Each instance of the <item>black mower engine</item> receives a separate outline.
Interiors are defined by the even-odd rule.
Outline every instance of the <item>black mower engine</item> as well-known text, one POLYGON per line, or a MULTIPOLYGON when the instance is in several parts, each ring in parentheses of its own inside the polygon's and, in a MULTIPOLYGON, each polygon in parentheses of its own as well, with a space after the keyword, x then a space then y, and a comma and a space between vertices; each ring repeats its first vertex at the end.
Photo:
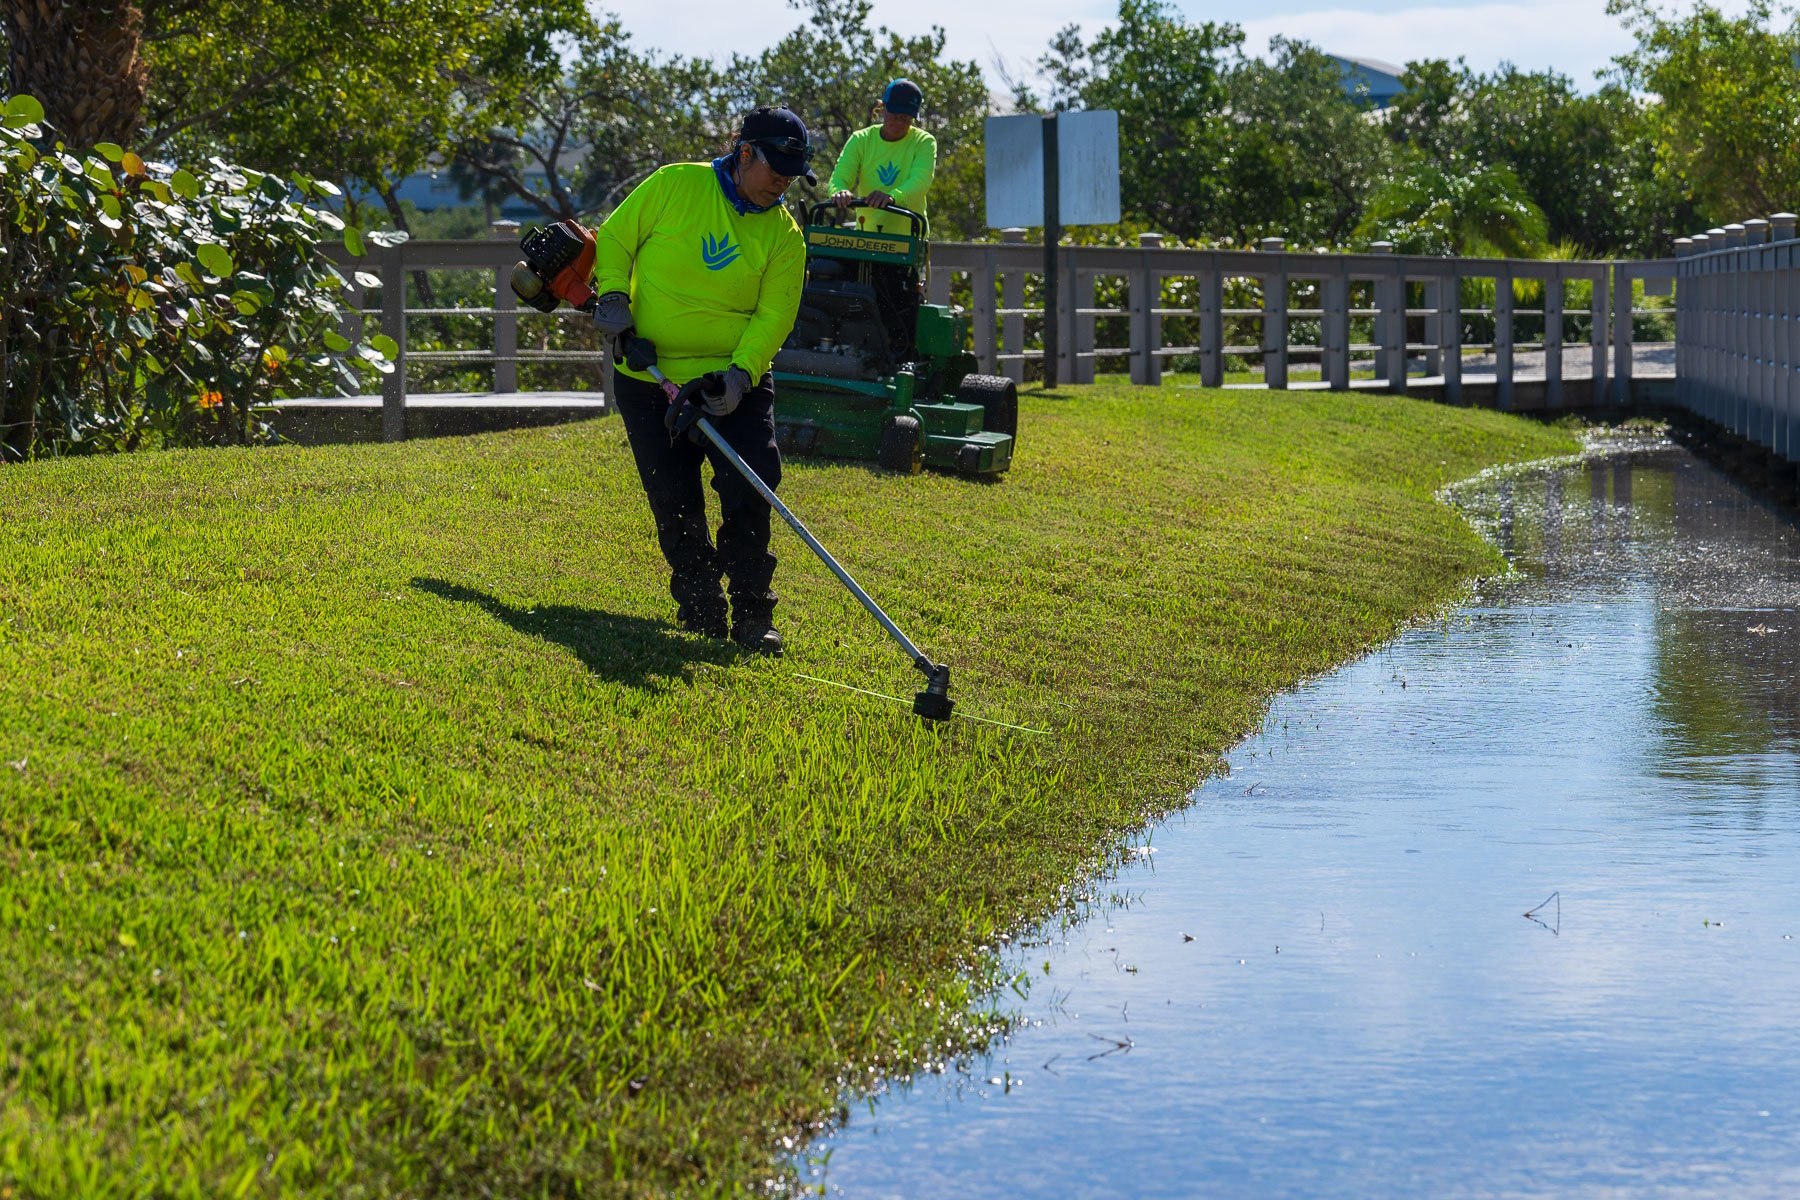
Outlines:
POLYGON ((806 281, 794 329, 776 357, 775 370, 832 378, 874 380, 889 376, 916 357, 915 330, 920 297, 916 274, 904 268, 816 256, 808 260, 806 281))

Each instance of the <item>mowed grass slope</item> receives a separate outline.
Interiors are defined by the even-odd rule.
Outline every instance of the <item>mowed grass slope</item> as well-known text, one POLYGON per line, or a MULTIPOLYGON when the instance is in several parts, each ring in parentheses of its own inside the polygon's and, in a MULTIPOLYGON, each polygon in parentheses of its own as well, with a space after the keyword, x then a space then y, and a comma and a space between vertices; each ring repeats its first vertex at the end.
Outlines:
POLYGON ((797 679, 801 673, 908 696, 916 678, 878 628, 778 523, 785 661, 754 660, 676 631, 647 514, 618 422, 411 445, 158 454, 0 469, 0 1195, 541 1196, 731 1192, 768 1178, 779 1139, 830 1113, 849 1081, 967 1038, 969 973, 990 935, 1044 909, 1116 836, 1179 799, 1279 690, 1384 638, 1498 560, 1432 492, 1491 463, 1569 451, 1566 435, 1512 417, 1374 396, 1110 388, 1027 398, 1017 467, 999 484, 883 476, 857 465, 789 464, 783 495, 917 640, 955 665, 954 697, 965 711, 1053 731, 1041 738, 965 721, 928 729, 902 706, 797 679))

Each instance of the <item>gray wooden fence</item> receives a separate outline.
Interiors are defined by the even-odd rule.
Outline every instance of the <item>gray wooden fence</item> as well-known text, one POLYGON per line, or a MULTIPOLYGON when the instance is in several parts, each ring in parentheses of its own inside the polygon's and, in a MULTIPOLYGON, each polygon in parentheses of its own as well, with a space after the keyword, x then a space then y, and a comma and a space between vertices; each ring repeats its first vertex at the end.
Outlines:
MULTIPOLYGON (((1163 247, 1158 235, 1144 235, 1136 247, 1064 247, 1060 252, 1059 379, 1091 383, 1105 362, 1139 384, 1157 384, 1172 364, 1193 368, 1204 386, 1224 385, 1232 365, 1248 370, 1251 386, 1344 389, 1362 385, 1516 409, 1629 403, 1634 397, 1632 328, 1634 280, 1665 292, 1677 273, 1677 260, 1621 262, 1453 258, 1399 255, 1379 243, 1372 254, 1288 252, 1280 239, 1266 239, 1257 251, 1215 251, 1163 247), (1540 282, 1538 306, 1520 307, 1514 284, 1540 282), (1584 348, 1585 370, 1565 376, 1565 351, 1584 348), (1586 296, 1579 309, 1567 307, 1570 284, 1586 296), (1102 344, 1105 330, 1124 330, 1117 344, 1102 344), (1246 296, 1252 306, 1229 307, 1229 298, 1246 296), (1536 330, 1530 341, 1519 337, 1522 323, 1536 330), (1492 297, 1472 305, 1466 295, 1492 297)), ((609 365, 601 352, 520 349, 520 320, 585 319, 566 310, 556 318, 520 311, 506 281, 517 254, 515 227, 497 225, 494 239, 482 241, 411 241, 339 263, 380 276, 379 304, 365 308, 365 289, 353 287, 346 325, 374 318, 401 349, 396 371, 384 380, 381 402, 384 437, 404 437, 408 367, 436 361, 491 365, 494 394, 517 393, 521 362, 590 362, 596 392, 609 382, 609 365), (419 269, 491 271, 495 286, 491 308, 406 308, 406 277, 419 269), (418 350, 407 347, 408 319, 437 315, 491 318, 493 335, 484 348, 418 350)), ((973 352, 984 371, 1024 379, 1027 362, 1043 357, 1027 340, 1028 326, 1041 327, 1041 310, 1025 306, 1027 280, 1043 277, 1043 251, 1012 230, 998 243, 938 243, 931 248, 930 300, 964 299, 973 332, 973 352)))
POLYGON ((1800 261, 1795 214, 1779 213, 1772 217, 1731 224, 1677 241, 1677 396, 1680 404, 1788 463, 1800 463, 1800 261))

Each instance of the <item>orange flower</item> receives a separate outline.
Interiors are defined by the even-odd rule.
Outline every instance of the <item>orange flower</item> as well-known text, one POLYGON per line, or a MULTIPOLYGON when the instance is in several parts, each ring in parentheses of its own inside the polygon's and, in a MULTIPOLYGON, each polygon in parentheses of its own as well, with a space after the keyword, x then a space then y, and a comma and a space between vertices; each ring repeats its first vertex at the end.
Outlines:
POLYGON ((222 393, 211 390, 200 393, 198 400, 200 407, 208 409, 216 407, 222 403, 222 393))

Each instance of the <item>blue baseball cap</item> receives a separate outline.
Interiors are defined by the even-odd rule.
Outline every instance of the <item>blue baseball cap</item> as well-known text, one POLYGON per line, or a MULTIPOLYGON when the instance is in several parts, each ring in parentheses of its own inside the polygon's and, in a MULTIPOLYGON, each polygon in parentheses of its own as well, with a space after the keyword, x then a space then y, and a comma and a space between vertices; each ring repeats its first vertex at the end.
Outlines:
POLYGON ((889 83, 883 94, 881 103, 888 112, 900 115, 916 117, 920 113, 924 99, 922 91, 916 84, 906 78, 899 78, 889 83))
POLYGON ((738 135, 739 141, 754 145, 761 151, 773 170, 791 178, 800 177, 816 184, 816 177, 810 165, 814 154, 807 129, 799 117, 786 107, 764 107, 755 109, 745 117, 738 135))

